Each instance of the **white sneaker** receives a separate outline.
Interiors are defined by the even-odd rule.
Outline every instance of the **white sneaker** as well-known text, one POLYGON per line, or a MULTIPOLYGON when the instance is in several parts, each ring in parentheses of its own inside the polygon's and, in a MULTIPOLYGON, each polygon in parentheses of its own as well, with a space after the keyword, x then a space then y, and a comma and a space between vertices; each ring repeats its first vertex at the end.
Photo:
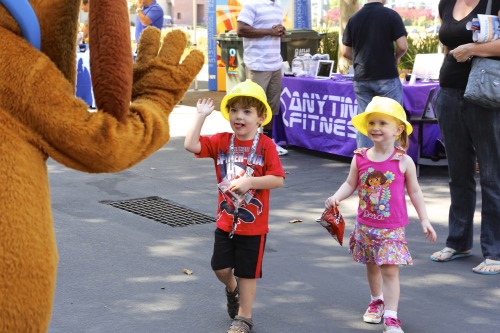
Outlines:
POLYGON ((386 332, 391 333, 404 333, 404 332, 401 327, 402 322, 400 320, 389 317, 385 318, 384 319, 384 328, 383 332, 386 333, 386 332))
POLYGON ((363 316, 363 318, 364 322, 377 324, 381 322, 382 321, 382 317, 384 313, 384 301, 380 299, 376 299, 369 304, 369 306, 363 316))
POLYGON ((288 150, 287 150, 282 147, 278 145, 276 145, 277 152, 279 156, 287 155, 288 154, 288 150))

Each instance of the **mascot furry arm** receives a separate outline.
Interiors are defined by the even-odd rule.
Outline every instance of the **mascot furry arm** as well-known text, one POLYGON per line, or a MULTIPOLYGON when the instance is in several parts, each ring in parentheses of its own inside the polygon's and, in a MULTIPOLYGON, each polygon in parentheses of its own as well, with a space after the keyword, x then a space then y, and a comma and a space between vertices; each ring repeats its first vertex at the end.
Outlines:
POLYGON ((182 97, 203 64, 203 54, 194 50, 180 63, 187 41, 182 31, 172 31, 160 44, 160 32, 154 28, 147 28, 142 35, 136 63, 132 64, 127 4, 125 0, 91 0, 89 13, 91 68, 97 112, 89 113, 86 103, 75 97, 77 23, 81 0, 0 0, 0 332, 45 332, 49 328, 57 269, 57 252, 52 218, 46 161, 48 156, 69 167, 86 172, 113 172, 122 170, 139 162, 164 145, 169 139, 169 114, 182 97), (41 38, 40 50, 27 41, 25 28, 8 6, 25 3, 38 19, 41 38))

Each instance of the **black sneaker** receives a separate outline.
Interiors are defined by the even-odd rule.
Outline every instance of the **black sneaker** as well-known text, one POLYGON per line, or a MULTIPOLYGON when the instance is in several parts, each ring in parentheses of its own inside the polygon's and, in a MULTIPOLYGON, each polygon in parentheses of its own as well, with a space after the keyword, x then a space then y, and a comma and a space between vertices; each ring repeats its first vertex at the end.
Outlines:
POLYGON ((229 292, 226 286, 225 291, 227 298, 227 310, 229 315, 231 319, 234 319, 237 314, 238 314, 239 308, 239 290, 238 285, 235 290, 233 292, 229 292))

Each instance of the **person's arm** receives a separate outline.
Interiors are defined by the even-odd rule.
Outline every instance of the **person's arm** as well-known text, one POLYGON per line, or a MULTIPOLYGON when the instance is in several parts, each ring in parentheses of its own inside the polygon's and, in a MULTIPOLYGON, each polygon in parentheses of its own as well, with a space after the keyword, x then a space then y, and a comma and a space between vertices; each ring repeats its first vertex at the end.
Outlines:
POLYGON ((258 177, 243 177, 236 179, 232 181, 229 189, 239 195, 246 193, 249 189, 261 190, 274 189, 280 187, 284 184, 284 178, 280 176, 270 175, 265 175, 258 177))
POLYGON ((137 16, 142 24, 145 26, 148 26, 152 24, 152 20, 147 16, 143 13, 142 7, 138 8, 137 9, 137 16))
POLYGON ((342 48, 342 53, 343 57, 348 58, 346 59, 352 60, 353 56, 353 54, 352 47, 346 46, 347 45, 343 45, 342 48))
POLYGON ((399 64, 400 61, 403 56, 407 51, 408 47, 407 40, 406 36, 402 36, 396 40, 396 46, 395 57, 396 65, 399 64))
POLYGON ((459 62, 464 62, 470 60, 473 56, 481 57, 485 57, 500 56, 500 40, 495 40, 495 41, 484 43, 469 43, 461 45, 454 49, 448 52, 459 62))
POLYGON ((437 238, 437 235, 430 222, 426 208, 423 195, 417 179, 416 167, 412 159, 406 154, 401 162, 402 164, 402 171, 405 175, 407 192, 420 220, 422 229, 426 238, 431 242, 435 242, 437 238))
POLYGON ((83 34, 83 38, 82 38, 85 44, 86 43, 88 42, 89 30, 88 21, 86 21, 83 25, 82 30, 83 34))
POLYGON ((184 144, 184 148, 189 152, 197 154, 201 152, 201 147, 200 138, 201 130, 206 119, 210 115, 214 109, 213 101, 209 97, 208 99, 198 100, 197 107, 197 112, 195 116, 195 119, 191 127, 188 131, 185 138, 184 144))
POLYGON ((267 36, 272 36, 281 37, 286 33, 286 29, 283 25, 279 24, 274 26, 267 29, 258 29, 251 26, 243 22, 239 21, 237 23, 237 33, 239 37, 254 38, 259 38, 267 36))
POLYGON ((358 178, 358 170, 355 158, 353 158, 351 163, 350 168, 349 174, 346 180, 340 187, 335 194, 328 198, 325 202, 325 207, 328 208, 335 207, 339 206, 341 201, 347 198, 352 195, 352 193, 356 190, 357 186, 358 178))

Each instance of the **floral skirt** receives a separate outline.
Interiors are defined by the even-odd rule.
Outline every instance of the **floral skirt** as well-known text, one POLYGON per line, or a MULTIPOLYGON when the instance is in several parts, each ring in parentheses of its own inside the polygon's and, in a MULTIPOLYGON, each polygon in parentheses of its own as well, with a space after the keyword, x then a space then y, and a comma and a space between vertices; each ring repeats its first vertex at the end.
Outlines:
POLYGON ((377 228, 356 223, 354 230, 350 235, 349 246, 350 244, 350 252, 353 256, 353 260, 362 264, 373 263, 379 266, 384 264, 399 265, 412 265, 413 263, 405 238, 405 228, 403 227, 392 229, 377 228))

